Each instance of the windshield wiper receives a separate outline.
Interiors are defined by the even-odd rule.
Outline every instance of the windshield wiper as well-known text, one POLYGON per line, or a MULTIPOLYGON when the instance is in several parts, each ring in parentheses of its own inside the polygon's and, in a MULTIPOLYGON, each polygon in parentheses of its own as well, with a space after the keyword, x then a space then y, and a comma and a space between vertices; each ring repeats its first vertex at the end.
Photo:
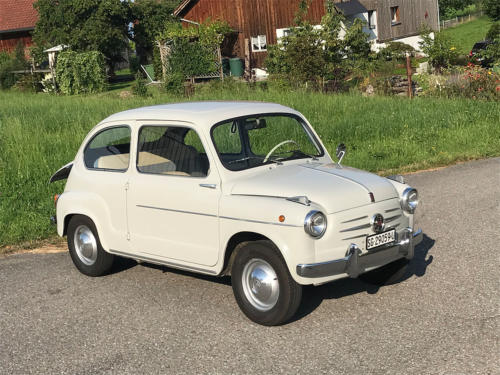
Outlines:
MULTIPOLYGON (((230 161, 226 164, 232 164, 248 160, 253 159, 265 160, 265 157, 259 156, 248 156, 235 160, 230 161)), ((278 164, 279 165, 283 164, 279 161, 279 160, 271 158, 270 158, 267 160, 278 164)))
POLYGON ((285 159, 292 160, 292 157, 298 154, 301 155, 311 158, 311 159, 316 161, 319 160, 317 156, 306 153, 299 149, 295 149, 284 152, 278 154, 292 153, 292 155, 285 159))

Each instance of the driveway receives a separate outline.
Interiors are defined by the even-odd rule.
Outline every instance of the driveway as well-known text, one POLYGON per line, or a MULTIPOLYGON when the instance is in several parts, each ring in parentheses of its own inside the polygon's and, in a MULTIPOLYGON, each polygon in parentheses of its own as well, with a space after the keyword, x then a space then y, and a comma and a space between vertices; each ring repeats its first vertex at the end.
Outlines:
POLYGON ((230 280, 196 275, 162 267, 121 260, 113 274, 100 278, 86 278, 74 268, 67 253, 11 255, 0 260, 0 373, 9 374, 216 373, 266 373, 433 374, 500 374, 499 352, 500 290, 499 266, 500 194, 500 157, 407 176, 409 183, 419 189, 422 203, 417 213, 417 225, 425 231, 424 241, 416 248, 416 255, 404 280, 396 284, 378 288, 356 280, 342 280, 318 287, 306 287, 304 300, 295 321, 283 326, 269 328, 255 325, 243 316, 233 298, 230 280))

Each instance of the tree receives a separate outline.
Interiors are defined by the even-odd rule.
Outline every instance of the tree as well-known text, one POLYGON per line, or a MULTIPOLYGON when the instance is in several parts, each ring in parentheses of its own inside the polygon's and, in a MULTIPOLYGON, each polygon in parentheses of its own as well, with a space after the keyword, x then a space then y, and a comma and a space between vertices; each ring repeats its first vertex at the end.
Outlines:
POLYGON ((441 16, 441 18, 445 19, 454 15, 452 14, 458 10, 461 10, 474 3, 478 1, 476 0, 440 0, 439 3, 439 12, 441 16))
POLYGON ((130 20, 130 7, 128 1, 112 0, 39 0, 33 4, 38 12, 39 18, 34 31, 33 38, 38 50, 34 55, 40 57, 41 51, 45 48, 61 44, 69 45, 73 51, 100 51, 105 57, 110 68, 122 60, 122 53, 127 47, 127 39, 130 20))
POLYGON ((137 0, 130 4, 131 12, 133 21, 132 38, 136 44, 136 50, 141 57, 142 63, 153 55, 154 45, 158 35, 163 31, 168 23, 173 22, 178 22, 171 14, 180 1, 176 0, 166 0, 162 1, 154 0, 137 0))
POLYGON ((497 0, 483 0, 483 8, 485 12, 489 17, 495 21, 496 21, 500 20, 500 2, 497 0))

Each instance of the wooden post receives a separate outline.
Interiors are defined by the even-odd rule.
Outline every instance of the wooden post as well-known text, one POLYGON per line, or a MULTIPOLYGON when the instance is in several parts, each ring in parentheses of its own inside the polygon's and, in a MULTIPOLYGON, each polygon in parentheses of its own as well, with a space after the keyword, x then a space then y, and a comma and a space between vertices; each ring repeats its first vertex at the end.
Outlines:
POLYGON ((408 97, 411 98, 412 98, 412 74, 411 59, 409 54, 407 54, 406 59, 406 65, 408 84, 408 97))
POLYGON ((224 81, 224 76, 222 60, 221 51, 220 45, 218 48, 217 46, 217 55, 220 66, 220 75, 221 81, 224 81))
POLYGON ((245 77, 248 82, 251 78, 251 65, 250 46, 250 42, 248 38, 245 38, 244 45, 245 43, 245 77))

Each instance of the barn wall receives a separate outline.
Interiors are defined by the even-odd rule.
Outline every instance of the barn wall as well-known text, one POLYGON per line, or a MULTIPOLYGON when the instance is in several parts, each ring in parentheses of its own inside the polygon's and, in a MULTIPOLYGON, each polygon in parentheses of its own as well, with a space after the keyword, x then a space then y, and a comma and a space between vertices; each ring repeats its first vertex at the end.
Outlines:
POLYGON ((19 33, 0 34, 0 51, 13 52, 19 42, 23 44, 25 48, 31 47, 33 43, 31 35, 27 32, 22 32, 19 33))

